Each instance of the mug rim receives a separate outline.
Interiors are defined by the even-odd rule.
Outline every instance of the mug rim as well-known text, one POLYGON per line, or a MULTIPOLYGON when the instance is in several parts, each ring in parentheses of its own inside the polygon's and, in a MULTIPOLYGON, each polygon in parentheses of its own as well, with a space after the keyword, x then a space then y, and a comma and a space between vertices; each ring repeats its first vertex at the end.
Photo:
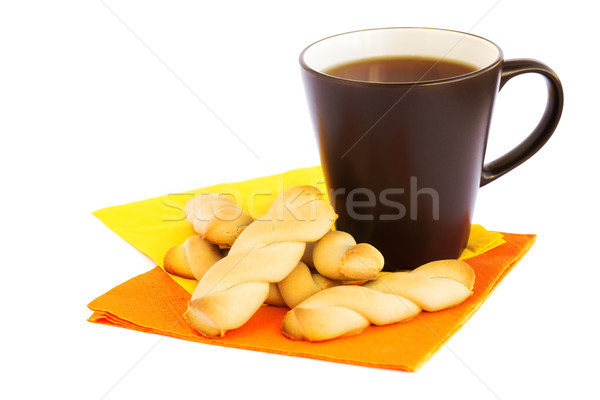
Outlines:
POLYGON ((303 49, 299 56, 299 63, 304 70, 315 75, 328 79, 332 79, 341 83, 361 85, 366 86, 389 87, 401 87, 424 86, 444 84, 471 78, 487 72, 503 62, 503 53, 500 47, 490 40, 474 34, 451 29, 424 27, 385 27, 381 28, 373 28, 363 29, 345 32, 329 36, 316 41, 310 44, 303 49), (425 30, 456 33, 460 34, 481 40, 493 46, 497 50, 498 54, 494 61, 483 67, 475 70, 469 73, 445 78, 422 81, 394 82, 381 82, 350 79, 327 74, 309 66, 305 60, 305 54, 314 46, 327 40, 341 36, 371 31, 384 31, 386 30, 425 30))

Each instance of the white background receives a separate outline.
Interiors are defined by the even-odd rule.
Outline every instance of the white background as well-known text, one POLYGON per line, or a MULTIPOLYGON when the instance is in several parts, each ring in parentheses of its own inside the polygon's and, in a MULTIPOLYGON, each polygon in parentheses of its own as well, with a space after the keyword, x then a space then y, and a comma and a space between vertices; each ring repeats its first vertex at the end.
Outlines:
MULTIPOLYGON (((217 1, 2 1, 0 8, 0 143, 2 276, 0 280, 0 398, 196 398, 241 396, 255 398, 438 398, 486 399, 543 398, 598 398, 598 243, 598 89, 597 15, 586 2, 504 0, 466 1, 217 1), (98 208, 195 188, 222 181, 232 181, 318 164, 318 155, 301 83, 297 58, 304 46, 323 37, 350 30, 392 26, 428 26, 469 31, 490 39, 503 48, 506 58, 526 57, 539 59, 554 68, 565 86, 565 108, 560 126, 545 148, 518 169, 480 190, 474 221, 494 230, 539 234, 537 243, 467 324, 417 373, 397 372, 211 346, 88 323, 87 303, 110 288, 153 267, 153 263, 110 231, 89 213, 98 208)), ((540 78, 528 76, 514 79, 499 95, 490 137, 488 160, 511 148, 533 128, 543 109, 546 88, 540 78)))

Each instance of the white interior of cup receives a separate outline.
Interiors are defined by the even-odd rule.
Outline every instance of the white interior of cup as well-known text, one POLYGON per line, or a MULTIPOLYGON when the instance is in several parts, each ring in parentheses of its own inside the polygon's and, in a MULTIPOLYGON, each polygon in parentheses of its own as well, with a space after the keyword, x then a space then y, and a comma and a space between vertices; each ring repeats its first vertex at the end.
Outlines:
POLYGON ((322 73, 330 68, 354 61, 363 59, 380 57, 415 56, 451 60, 471 64, 479 70, 496 63, 501 56, 501 50, 493 43, 485 39, 472 35, 460 32, 428 28, 385 28, 350 32, 330 37, 317 42, 307 47, 301 55, 301 59, 306 67, 322 73))

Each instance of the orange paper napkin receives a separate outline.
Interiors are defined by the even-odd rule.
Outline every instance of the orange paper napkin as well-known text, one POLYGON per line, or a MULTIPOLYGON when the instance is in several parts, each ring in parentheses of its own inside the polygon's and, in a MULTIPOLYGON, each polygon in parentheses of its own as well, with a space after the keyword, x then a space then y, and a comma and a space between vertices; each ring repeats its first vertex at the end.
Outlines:
MULTIPOLYGON (((489 232, 478 226, 473 227, 469 248, 463 255, 475 271, 476 277, 473 295, 461 304, 453 308, 433 313, 423 312, 411 320, 382 327, 370 326, 362 334, 316 343, 289 340, 280 333, 280 324, 288 308, 264 306, 241 328, 230 331, 222 338, 211 339, 203 337, 190 328, 182 317, 193 289, 192 281, 174 279, 158 266, 150 271, 121 284, 91 302, 88 306, 94 312, 88 321, 211 344, 374 367, 414 371, 424 364, 477 310, 496 286, 529 249, 535 240, 535 235, 489 232)), ((174 207, 164 200, 167 196, 101 210, 94 213, 113 230, 154 259, 158 259, 166 251, 164 241, 180 242, 190 233, 186 224, 164 217, 164 207, 174 207), (166 238, 159 242, 155 236, 166 238)), ((231 184, 218 185, 193 192, 219 191, 228 188, 250 190, 258 182, 265 187, 282 177, 291 186, 304 183, 315 184, 314 180, 306 180, 320 176, 320 167, 290 171, 284 174, 231 184)), ((261 210, 269 203, 263 196, 263 203, 261 210)))
POLYGON ((362 334, 316 343, 291 341, 281 334, 279 328, 287 309, 282 307, 264 306, 241 328, 230 331, 222 338, 208 339, 193 331, 182 318, 191 295, 175 282, 159 267, 123 283, 91 302, 88 307, 94 311, 88 321, 174 337, 187 340, 218 345, 374 367, 415 371, 421 366, 463 325, 480 306, 502 279, 522 257, 534 242, 536 235, 521 235, 504 233, 506 243, 479 256, 466 260, 475 270, 476 278, 473 295, 457 307, 433 313, 423 312, 409 321, 381 327, 370 326, 362 334))

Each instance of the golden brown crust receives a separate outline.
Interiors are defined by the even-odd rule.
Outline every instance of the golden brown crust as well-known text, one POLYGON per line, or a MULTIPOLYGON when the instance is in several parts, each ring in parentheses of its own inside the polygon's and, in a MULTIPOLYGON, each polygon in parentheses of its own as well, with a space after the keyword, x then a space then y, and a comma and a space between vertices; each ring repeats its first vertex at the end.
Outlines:
POLYGON ((172 274, 188 279, 193 279, 200 280, 209 268, 223 257, 218 246, 207 242, 201 239, 199 235, 193 235, 185 240, 181 246, 175 246, 168 250, 164 258, 163 264, 166 271, 172 274))
POLYGON ((470 290, 472 290, 475 282, 475 275, 473 270, 465 261, 451 259, 449 260, 440 260, 428 263, 421 266, 417 269, 413 270, 413 274, 421 275, 430 278, 445 278, 454 280, 460 282, 470 290))
POLYGON ((309 242, 307 243, 306 244, 305 251, 301 259, 302 262, 306 264, 309 268, 309 269, 314 270, 313 256, 314 246, 315 246, 317 242, 309 242))
POLYGON ((269 282, 269 289, 267 297, 265 300, 265 304, 281 307, 287 307, 286 303, 282 296, 277 283, 273 282, 269 282))
POLYGON ((377 279, 360 286, 339 286, 326 289, 317 293, 305 300, 287 313, 281 327, 283 334, 295 340, 319 341, 359 332, 370 324, 383 325, 403 321, 416 315, 423 309, 427 311, 436 311, 457 305, 470 296, 474 280, 474 271, 467 263, 457 260, 442 260, 426 264, 410 272, 399 272, 382 275, 377 279))
POLYGON ((286 190, 276 198, 266 215, 249 224, 241 233, 226 256, 209 269, 197 285, 185 316, 195 330, 206 336, 218 336, 245 323, 268 296, 270 283, 282 281, 296 266, 304 253, 306 242, 315 241, 322 237, 331 227, 337 216, 320 191, 312 186, 298 186, 286 190))
POLYGON ((190 279, 195 279, 189 266, 185 252, 184 246, 174 246, 168 250, 164 257, 163 264, 165 270, 169 273, 183 278, 190 279))
POLYGON ((253 219, 239 207, 228 197, 224 195, 215 193, 208 193, 194 197, 187 202, 185 207, 186 217, 189 223, 193 225, 195 231, 206 241, 222 246, 231 247, 236 239, 247 225, 251 223, 253 219))
POLYGON ((341 284, 340 282, 328 279, 318 274, 312 274, 306 264, 300 261, 294 269, 288 276, 278 283, 279 291, 285 303, 288 307, 292 308, 314 294, 326 288, 341 284))
POLYGON ((385 293, 359 286, 344 285, 330 288, 319 292, 309 298, 287 313, 282 322, 282 332, 287 336, 296 340, 321 341, 358 333, 371 324, 384 325, 407 319, 416 315, 421 310, 418 306, 407 299, 402 299, 395 295, 385 293))
POLYGON ((232 287, 228 292, 210 293, 200 297, 192 298, 184 315, 185 320, 194 328, 204 335, 210 337, 223 336, 227 330, 234 329, 242 326, 247 320, 245 315, 253 315, 263 303, 268 293, 268 285, 263 282, 247 282, 232 287))
POLYGON ((357 244, 353 237, 348 233, 341 231, 331 231, 318 241, 313 250, 313 260, 316 270, 322 275, 330 279, 346 281, 365 280, 376 279, 384 264, 384 259, 382 254, 374 247, 368 244, 364 243, 357 244))
POLYGON ((237 207, 227 207, 218 209, 206 225, 206 229, 202 239, 212 243, 223 245, 231 247, 236 239, 241 233, 253 220, 250 216, 242 211, 237 207))
POLYGON ((218 246, 203 240, 197 235, 191 237, 183 244, 191 271, 196 280, 200 280, 209 269, 218 261, 223 258, 223 256, 218 246))

